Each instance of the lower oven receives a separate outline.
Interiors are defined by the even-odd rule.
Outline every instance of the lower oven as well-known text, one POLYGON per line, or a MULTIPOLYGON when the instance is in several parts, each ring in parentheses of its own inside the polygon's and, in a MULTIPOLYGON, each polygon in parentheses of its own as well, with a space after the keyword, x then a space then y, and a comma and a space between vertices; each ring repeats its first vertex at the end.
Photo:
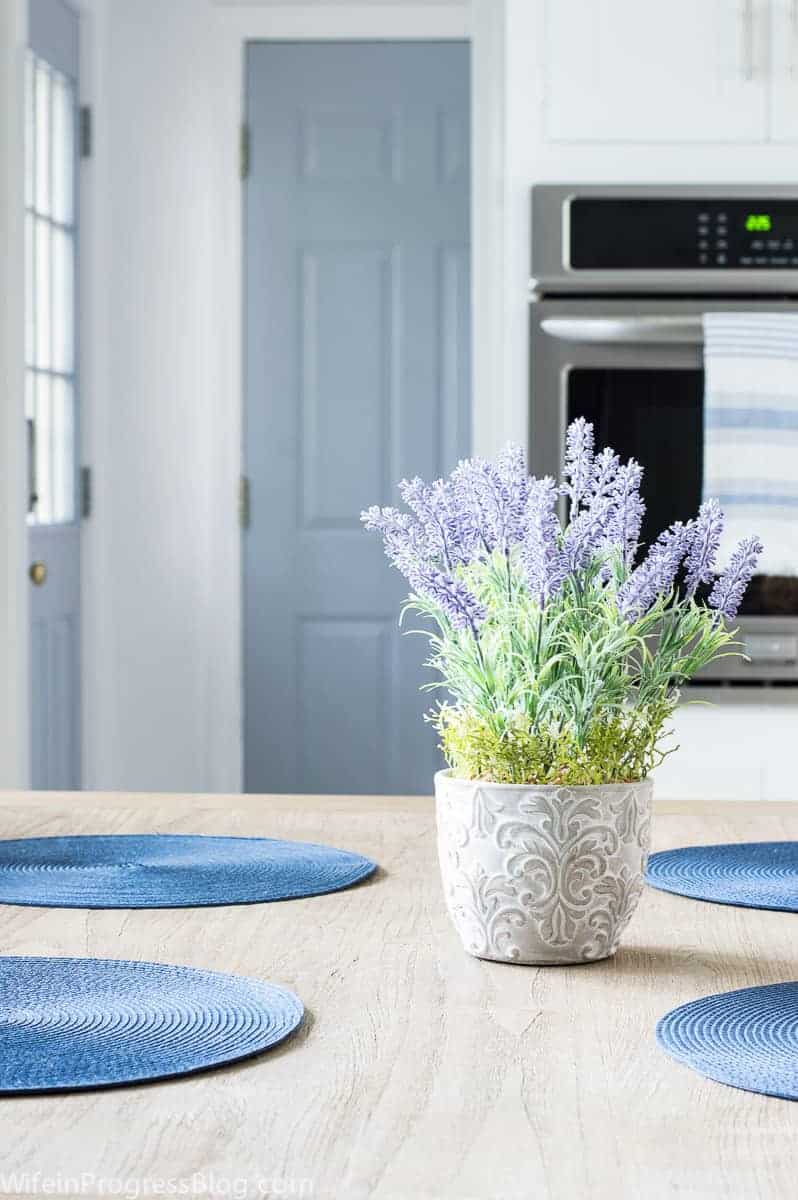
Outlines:
MULTIPOLYGON (((644 493, 647 509, 641 541, 648 543, 671 522, 693 517, 702 501, 703 415, 704 388, 702 315, 704 311, 798 311, 798 299, 758 296, 672 298, 666 295, 649 298, 582 297, 565 295, 535 297, 531 305, 531 413, 530 460, 533 473, 557 475, 562 458, 566 426, 579 415, 594 423, 597 446, 611 445, 624 459, 633 456, 645 466, 644 493)), ((728 658, 714 664, 700 682, 798 684, 798 576, 756 576, 738 619, 746 659, 728 658)))

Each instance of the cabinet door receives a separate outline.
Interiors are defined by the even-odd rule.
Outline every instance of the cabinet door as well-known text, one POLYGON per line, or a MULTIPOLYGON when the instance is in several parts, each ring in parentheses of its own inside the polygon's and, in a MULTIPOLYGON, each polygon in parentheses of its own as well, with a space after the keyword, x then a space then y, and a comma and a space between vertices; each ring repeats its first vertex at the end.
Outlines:
POLYGON ((545 131, 547 140, 603 142, 759 142, 767 139, 766 37, 768 21, 768 0, 545 0, 544 70, 545 74, 545 131))
POLYGON ((798 142, 798 0, 771 0, 771 18, 770 69, 772 94, 771 127, 772 140, 780 142, 798 142))

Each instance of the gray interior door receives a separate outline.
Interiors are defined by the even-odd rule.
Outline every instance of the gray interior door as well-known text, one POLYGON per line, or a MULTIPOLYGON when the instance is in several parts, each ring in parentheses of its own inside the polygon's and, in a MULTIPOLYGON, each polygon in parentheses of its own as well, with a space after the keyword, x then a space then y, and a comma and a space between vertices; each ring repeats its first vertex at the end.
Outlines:
POLYGON ((426 645, 419 637, 402 637, 396 622, 407 586, 386 563, 378 537, 362 532, 358 514, 371 503, 396 503, 395 483, 403 476, 437 477, 468 452, 470 436, 469 219, 469 58, 467 44, 458 42, 250 43, 247 54, 247 116, 250 133, 250 168, 245 190, 246 274, 245 468, 250 482, 251 518, 245 537, 245 787, 250 791, 337 793, 428 793, 439 761, 434 732, 421 719, 432 698, 418 693, 426 645))
POLYGON ((78 17, 65 0, 29 0, 29 48, 26 66, 26 414, 28 434, 31 655, 31 776, 33 788, 80 788, 80 515, 78 501, 79 439, 76 295, 78 215, 77 201, 78 17))

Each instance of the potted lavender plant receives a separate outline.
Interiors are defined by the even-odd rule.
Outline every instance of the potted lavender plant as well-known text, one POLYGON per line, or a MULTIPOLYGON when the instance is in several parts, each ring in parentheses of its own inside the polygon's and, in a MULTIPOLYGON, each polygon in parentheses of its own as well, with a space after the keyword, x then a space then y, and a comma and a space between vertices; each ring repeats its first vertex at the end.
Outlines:
POLYGON ((387 555, 413 589, 405 609, 432 619, 430 662, 449 696, 431 712, 449 768, 435 778, 440 862, 447 908, 467 950, 478 957, 528 963, 572 963, 612 956, 639 897, 649 840, 653 770, 666 754, 667 723, 678 701, 680 685, 721 654, 736 652, 727 621, 733 619, 762 548, 754 537, 740 543, 722 574, 714 570, 724 520, 716 501, 706 500, 694 521, 672 524, 643 554, 638 545, 645 508, 639 492, 643 468, 633 460, 622 464, 610 448, 594 454, 593 428, 581 418, 568 429, 563 484, 528 477, 523 451, 510 445, 493 464, 477 459, 461 462, 446 482, 403 481, 399 490, 410 511, 373 507, 361 515, 367 529, 381 532, 387 555), (567 508, 565 525, 558 515, 562 497, 567 508))

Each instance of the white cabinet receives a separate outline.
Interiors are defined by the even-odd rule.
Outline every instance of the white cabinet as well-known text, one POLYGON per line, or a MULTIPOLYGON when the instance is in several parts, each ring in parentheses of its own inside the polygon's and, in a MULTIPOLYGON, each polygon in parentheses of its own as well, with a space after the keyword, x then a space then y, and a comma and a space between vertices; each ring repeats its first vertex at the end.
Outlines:
POLYGON ((543 40, 544 131, 546 140, 571 142, 710 143, 746 143, 767 141, 776 125, 783 131, 792 123, 786 109, 798 114, 798 0, 546 0, 543 40), (795 54, 794 79, 789 76, 789 61, 782 65, 784 115, 773 112, 775 59, 795 54), (777 24, 783 32, 776 55, 777 24))
POLYGON ((771 89, 771 107, 770 138, 777 142, 798 142, 798 0, 770 0, 770 28, 771 32, 768 76, 771 89))

